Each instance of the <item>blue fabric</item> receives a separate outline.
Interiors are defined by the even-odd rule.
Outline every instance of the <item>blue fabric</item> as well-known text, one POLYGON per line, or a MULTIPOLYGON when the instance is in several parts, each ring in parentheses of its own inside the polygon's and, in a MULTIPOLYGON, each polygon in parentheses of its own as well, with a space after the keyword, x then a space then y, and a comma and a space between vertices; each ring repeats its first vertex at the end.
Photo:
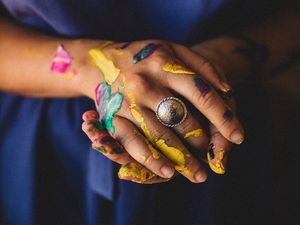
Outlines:
POLYGON ((245 125, 247 133, 247 140, 243 146, 233 149, 230 155, 229 167, 225 176, 219 176, 209 171, 209 178, 205 184, 192 184, 180 176, 167 183, 155 185, 141 185, 116 179, 117 166, 111 167, 102 165, 110 162, 100 154, 90 149, 90 143, 81 130, 81 115, 84 111, 93 107, 93 103, 86 98, 53 100, 25 98, 7 94, 0 94, 0 131, 0 224, 9 225, 57 224, 120 225, 163 225, 167 224, 178 225, 184 224, 197 225, 267 224, 268 209, 270 209, 270 187, 268 182, 271 166, 268 159, 271 149, 269 137, 268 116, 264 106, 263 96, 256 87, 243 88, 235 93, 244 101, 238 102, 239 114, 245 125), (97 185, 109 189, 111 177, 115 180, 113 200, 109 200, 98 192, 97 185), (252 92, 256 89, 256 97, 247 94, 252 92), (95 171, 91 172, 94 167, 95 171))
MULTIPOLYGON (((221 178, 211 173, 207 183, 199 185, 192 184, 179 177, 170 183, 155 185, 140 185, 118 180, 116 174, 118 167, 98 153, 91 150, 91 144, 81 129, 81 116, 84 111, 94 108, 93 103, 86 98, 70 99, 36 99, 0 93, 0 224, 10 225, 57 224, 92 224, 106 225, 175 224, 204 225, 215 224, 224 219, 225 208, 218 207, 222 198, 223 188, 227 190, 226 196, 234 186, 221 178)), ((140 39, 160 38, 183 43, 187 43, 190 37, 206 19, 212 16, 226 1, 218 0, 169 1, 157 0, 149 1, 97 0, 49 0, 45 1, 25 0, 0 0, 7 11, 19 22, 34 28, 70 37, 92 37, 125 41, 140 39)), ((252 202, 237 189, 238 201, 231 195, 231 201, 252 202)), ((247 179, 238 172, 232 180, 237 186, 247 179)), ((254 146, 257 146, 257 142, 250 142, 245 146, 246 152, 254 146)), ((243 222, 242 218, 232 214, 236 221, 243 222)), ((251 177, 249 170, 243 169, 244 173, 251 177)), ((248 101, 247 109, 251 108, 251 101, 248 101)), ((233 224, 229 218, 227 224, 233 224)), ((253 152, 251 159, 256 158, 253 152)))
POLYGON ((1 0, 1 1, 10 14, 19 21, 32 27, 54 32, 65 36, 78 37, 95 37, 105 39, 111 39, 124 41, 129 40, 156 38, 165 39, 186 43, 187 38, 196 30, 198 26, 216 11, 223 3, 229 0, 195 0, 189 1, 175 0, 171 1, 157 0, 148 1, 148 0, 129 1, 117 0, 100 0, 102 1, 90 0, 85 1, 79 0, 49 0, 45 1, 27 0, 1 0))

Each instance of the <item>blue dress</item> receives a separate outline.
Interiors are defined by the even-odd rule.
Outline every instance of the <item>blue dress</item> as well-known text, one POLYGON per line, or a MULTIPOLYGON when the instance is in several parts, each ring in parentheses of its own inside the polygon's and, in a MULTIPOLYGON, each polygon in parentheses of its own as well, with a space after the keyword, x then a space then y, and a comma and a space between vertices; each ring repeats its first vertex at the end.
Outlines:
MULTIPOLYGON (((81 116, 83 112, 94 108, 93 102, 86 98, 66 99, 37 99, 4 93, 0 93, 0 224, 9 225, 84 225, 164 225, 168 224, 177 225, 256 224, 257 217, 261 223, 265 215, 262 212, 268 202, 267 185, 258 188, 255 184, 262 181, 268 172, 268 163, 257 157, 258 151, 261 156, 265 156, 269 147, 266 120, 262 94, 257 97, 247 95, 250 88, 246 86, 236 90, 247 105, 239 103, 241 109, 240 116, 244 121, 249 138, 243 146, 233 149, 227 175, 219 176, 209 172, 209 180, 203 184, 192 184, 183 178, 179 177, 167 183, 154 185, 141 185, 119 180, 116 175, 119 166, 108 160, 100 154, 92 150, 90 142, 81 130, 81 116), (259 118, 254 117, 251 108, 261 110, 259 118), (254 124, 264 124, 258 131, 254 132, 254 124), (257 201, 265 203, 257 205, 257 201)), ((31 0, 1 0, 4 9, 20 23, 36 29, 69 37, 85 37, 123 41, 157 38, 188 44, 195 38, 194 34, 200 38, 209 18, 213 18, 228 1, 224 0, 163 1, 157 0, 147 1, 101 0, 75 1, 61 0, 35 1, 31 0)))

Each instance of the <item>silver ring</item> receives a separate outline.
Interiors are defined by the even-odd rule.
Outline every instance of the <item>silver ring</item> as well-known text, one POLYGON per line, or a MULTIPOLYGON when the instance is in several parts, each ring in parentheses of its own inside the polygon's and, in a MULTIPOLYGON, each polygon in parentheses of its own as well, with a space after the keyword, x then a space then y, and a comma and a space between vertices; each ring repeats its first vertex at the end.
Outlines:
POLYGON ((164 125, 168 127, 174 127, 179 125, 186 119, 187 113, 187 109, 184 103, 179 99, 175 97, 167 97, 163 99, 162 99, 157 106, 156 111, 156 116, 159 121, 164 125))

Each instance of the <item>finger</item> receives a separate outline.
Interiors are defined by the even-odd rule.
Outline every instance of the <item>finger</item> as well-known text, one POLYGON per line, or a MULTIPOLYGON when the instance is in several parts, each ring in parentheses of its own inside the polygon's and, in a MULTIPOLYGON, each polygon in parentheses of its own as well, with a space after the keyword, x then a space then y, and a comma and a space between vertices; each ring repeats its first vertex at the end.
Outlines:
MULTIPOLYGON (((132 90, 139 90, 139 96, 146 96, 149 94, 149 90, 146 85, 141 85, 140 84, 141 88, 134 83, 128 82, 124 78, 123 80, 125 87, 124 89, 129 100, 128 104, 129 106, 127 111, 123 109, 124 117, 128 118, 138 126, 139 126, 143 133, 145 137, 149 140, 169 159, 173 162, 176 167, 175 168, 193 182, 203 182, 206 180, 207 176, 205 172, 200 165, 198 161, 193 158, 175 134, 158 122, 154 112, 149 110, 144 109, 142 112, 140 108, 138 108, 137 103, 141 103, 136 98, 132 90), (144 115, 144 111, 148 111, 148 116, 144 115), (156 130, 156 127, 162 128, 156 130), (131 114, 131 117, 127 116, 130 115, 131 114), (172 141, 172 143, 168 142, 172 141)), ((138 82, 141 84, 146 84, 146 82, 138 82)), ((149 98, 143 98, 143 100, 147 100, 149 98)))
MULTIPOLYGON (((208 144, 208 138, 206 133, 204 129, 199 122, 191 113, 187 111, 187 115, 183 122, 176 126, 171 128, 179 135, 180 139, 184 140, 188 145, 194 149, 201 151, 206 151, 208 144)), ((159 104, 165 99, 169 97, 174 97, 172 93, 165 89, 161 88, 162 89, 154 90, 148 94, 148 98, 144 100, 143 104, 145 105, 153 111, 157 112, 159 104)), ((171 121, 177 121, 177 114, 173 113, 169 116, 165 116, 171 121)))
POLYGON ((157 175, 140 164, 136 162, 137 163, 134 162, 124 165, 123 164, 119 170, 118 175, 120 179, 126 180, 138 183, 147 184, 152 184, 165 182, 170 180, 170 178, 163 178, 157 175))
MULTIPOLYGON (((211 170, 218 174, 224 174, 226 171, 227 162, 230 149, 231 149, 232 145, 229 141, 225 139, 213 124, 210 124, 210 130, 211 138, 206 158, 211 170)), ((222 97, 235 112, 236 105, 232 97, 225 93, 227 95, 222 97)))
POLYGON ((216 127, 212 125, 210 126, 211 136, 211 142, 210 142, 207 154, 207 160, 211 170, 218 174, 224 174, 226 170, 227 161, 227 157, 230 149, 232 145, 228 140, 226 140, 216 128, 216 127))
POLYGON ((90 111, 86 111, 82 116, 83 121, 89 121, 94 120, 99 118, 99 116, 97 112, 98 111, 92 110, 88 110, 90 111))
POLYGON ((233 89, 229 85, 224 74, 218 68, 214 68, 207 60, 196 53, 191 51, 183 46, 179 46, 178 48, 182 48, 181 55, 178 56, 183 60, 176 58, 176 51, 173 59, 169 59, 167 63, 163 67, 163 71, 171 73, 180 74, 189 74, 204 73, 203 77, 207 79, 217 90, 218 94, 222 97, 224 101, 228 103, 235 112, 235 103, 233 97, 233 89), (199 65, 203 65, 200 68, 199 65), (187 69, 191 67, 193 69, 187 69), (184 52, 187 54, 182 54, 184 52), (184 55, 184 57, 181 56, 184 55))
POLYGON ((174 174, 175 170, 171 162, 158 152, 151 144, 143 135, 139 133, 138 129, 128 120, 124 118, 120 117, 114 117, 113 124, 115 125, 116 129, 114 137, 120 142, 131 156, 138 162, 156 174, 165 178, 171 178, 174 174))
POLYGON ((176 44, 173 44, 175 51, 177 57, 190 68, 198 74, 202 74, 200 75, 217 89, 225 93, 227 92, 231 92, 232 90, 231 86, 230 86, 225 78, 225 75, 220 73, 209 61, 209 60, 190 49, 184 46, 176 44))
POLYGON ((97 121, 99 122, 100 121, 94 119, 92 119, 85 121, 82 125, 82 129, 87 135, 90 140, 91 140, 93 149, 94 149, 103 154, 108 158, 111 160, 120 164, 126 164, 130 162, 135 161, 132 158, 116 140, 115 141, 106 130, 99 130, 97 126, 97 121))
MULTIPOLYGON (((134 182, 147 184, 151 184, 165 182, 169 180, 169 179, 164 178, 160 177, 138 163, 133 159, 132 160, 132 157, 130 161, 124 161, 125 165, 122 165, 118 173, 120 179, 128 180, 134 182)), ((95 110, 91 110, 86 112, 83 114, 83 120, 88 122, 92 122, 96 119, 98 118, 98 114, 95 110)), ((89 137, 93 138, 94 137, 91 133, 87 132, 89 137)))
POLYGON ((232 142, 237 144, 241 144, 244 138, 244 134, 242 126, 237 117, 231 109, 217 93, 198 75, 187 76, 181 75, 173 75, 167 80, 171 88, 183 96, 193 104, 207 119, 212 122, 225 138, 232 142))
POLYGON ((175 169, 191 181, 197 183, 205 181, 207 177, 206 173, 197 160, 191 155, 177 136, 168 128, 162 125, 157 119, 154 112, 147 109, 140 110, 135 107, 131 111, 133 118, 137 126, 139 125, 144 134, 152 143, 154 145, 170 160, 174 163, 175 169))

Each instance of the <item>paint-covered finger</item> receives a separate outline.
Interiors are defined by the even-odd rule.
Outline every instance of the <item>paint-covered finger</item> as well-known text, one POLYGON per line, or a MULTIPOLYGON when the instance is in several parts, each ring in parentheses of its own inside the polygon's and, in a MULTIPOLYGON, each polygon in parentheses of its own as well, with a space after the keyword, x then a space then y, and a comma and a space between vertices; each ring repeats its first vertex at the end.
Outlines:
POLYGON ((116 131, 114 136, 124 147, 131 156, 138 162, 156 174, 162 177, 166 178, 170 178, 174 175, 175 169, 171 162, 158 152, 152 145, 139 131, 135 126, 135 125, 128 120, 124 118, 120 117, 116 117, 113 122, 116 128, 116 131))
POLYGON ((137 163, 134 162, 124 165, 123 164, 119 170, 118 175, 120 179, 131 181, 136 183, 147 184, 152 184, 166 182, 170 180, 170 178, 163 178, 157 175, 140 164, 136 162, 137 163))
POLYGON ((184 63, 193 71, 198 74, 199 74, 213 86, 218 90, 219 90, 228 95, 232 92, 232 88, 231 87, 226 80, 224 73, 222 76, 219 72, 209 60, 190 49, 184 46, 176 44, 173 44, 176 54, 177 57, 184 63))
POLYGON ((82 125, 82 129, 86 134, 90 140, 91 140, 93 149, 94 149, 103 154, 111 160, 120 164, 126 164, 130 162, 134 161, 130 155, 126 152, 122 145, 121 145, 105 130, 100 130, 97 124, 100 122, 96 119, 97 120, 93 119, 91 120, 85 121, 82 125))
POLYGON ((137 126, 138 124, 142 131, 149 141, 160 150, 161 153, 167 158, 175 165, 175 169, 191 181, 197 183, 206 181, 207 176, 205 170, 201 166, 197 159, 194 158, 186 148, 182 142, 172 130, 162 125, 157 119, 154 112, 147 109, 139 110, 135 108, 130 110, 137 126))
POLYGON ((228 154, 232 146, 232 144, 222 136, 220 132, 216 129, 216 127, 211 124, 210 128, 211 134, 211 139, 208 150, 207 155, 207 160, 209 165, 212 170, 213 171, 218 174, 224 174, 226 170, 227 160, 228 154))
POLYGON ((157 119, 154 112, 144 108, 145 113, 149 115, 145 115, 141 110, 137 105, 137 98, 131 90, 133 89, 128 86, 127 80, 123 76, 124 89, 129 100, 129 111, 131 115, 124 115, 139 127, 142 132, 147 139, 163 153, 166 157, 172 161, 178 171, 179 171, 190 180, 193 182, 203 182, 206 180, 207 176, 204 170, 196 159, 189 153, 180 140, 171 130, 161 124, 157 119), (158 129, 156 130, 156 126, 162 129, 158 129), (172 145, 170 145, 169 141, 172 141, 172 145))
MULTIPOLYGON (((121 180, 122 179, 138 183, 149 184, 159 183, 168 181, 170 179, 163 178, 157 175, 151 171, 144 167, 134 160, 133 159, 128 162, 124 161, 125 165, 122 165, 118 173, 118 174, 121 180)), ((82 115, 83 119, 83 120, 89 122, 89 121, 93 122, 96 119, 98 119, 98 114, 95 110, 91 110, 86 112, 82 115)), ((85 129, 87 133, 87 135, 91 138, 91 142, 92 141, 94 137, 93 133, 89 132, 85 129)), ((96 127, 92 126, 90 126, 91 132, 96 127)), ((97 146, 94 146, 97 151, 97 146)), ((89 126, 88 123, 87 126, 89 126)))
POLYGON ((92 110, 88 110, 90 111, 86 111, 82 116, 83 121, 91 121, 99 118, 99 116, 97 112, 98 111, 92 110))
POLYGON ((207 84, 205 80, 198 75, 184 76, 185 75, 172 76, 174 77, 169 79, 169 84, 173 90, 184 96, 188 100, 210 121, 214 124, 224 137, 230 141, 237 144, 241 144, 244 139, 244 133, 243 128, 240 122, 237 117, 231 109, 225 102, 210 85, 207 84))
POLYGON ((145 99, 143 103, 152 110, 155 111, 158 118, 162 124, 170 125, 177 125, 169 129, 174 130, 183 141, 184 139, 186 144, 196 150, 201 150, 206 152, 208 144, 208 137, 204 129, 201 125, 198 120, 196 120, 189 110, 185 105, 183 101, 178 98, 174 97, 172 93, 166 90, 162 89, 157 89, 149 93, 147 99, 145 99), (165 111, 168 107, 169 111, 165 111))

